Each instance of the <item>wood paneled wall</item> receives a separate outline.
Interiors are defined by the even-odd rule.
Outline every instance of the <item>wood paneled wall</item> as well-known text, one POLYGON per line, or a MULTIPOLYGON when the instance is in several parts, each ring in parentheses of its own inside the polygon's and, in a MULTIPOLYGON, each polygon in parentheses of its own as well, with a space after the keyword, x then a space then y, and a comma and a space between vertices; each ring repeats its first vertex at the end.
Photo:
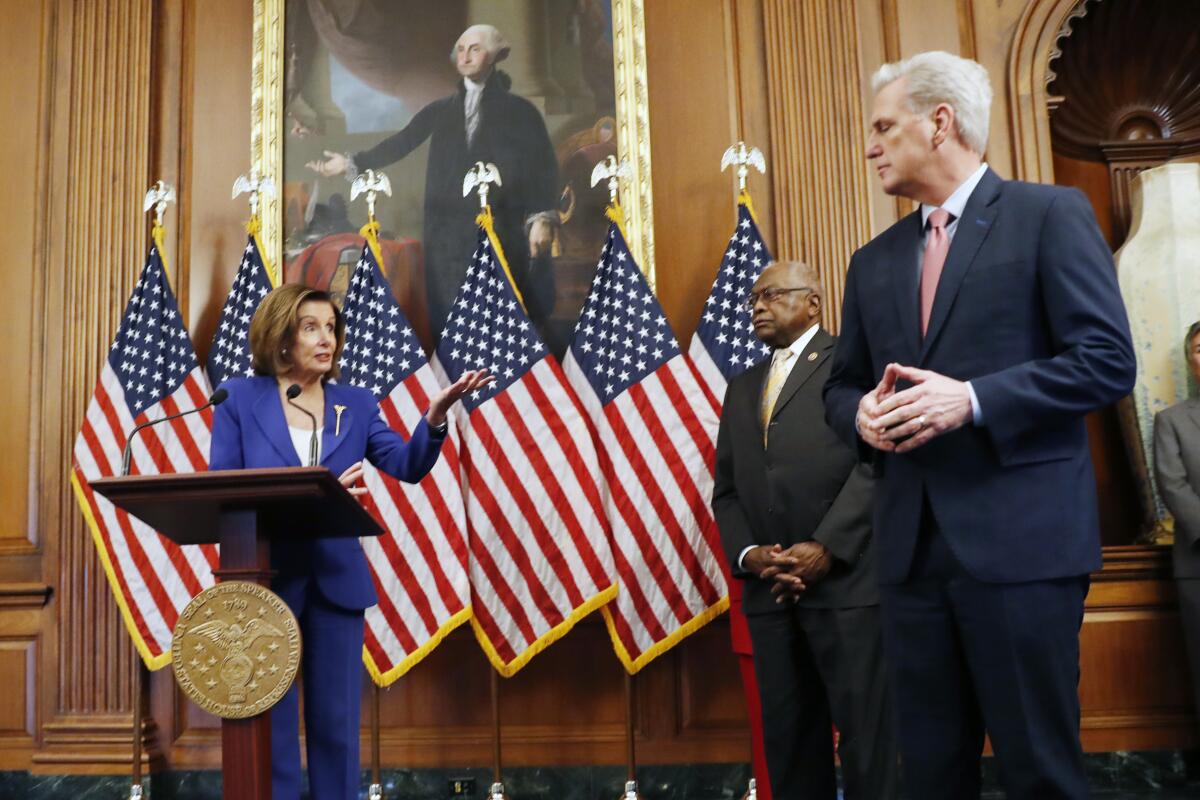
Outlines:
POLYGON ((768 93, 773 147, 774 203, 777 227, 776 258, 804 260, 820 274, 828 302, 823 307, 822 324, 836 332, 839 328, 846 265, 852 253, 872 236, 867 172, 863 167, 864 140, 863 85, 860 80, 857 11, 853 3, 796 3, 789 0, 765 0, 764 9, 769 86, 778 87, 768 93))
MULTIPOLYGON (((230 181, 247 167, 251 0, 1 0, 6 22, 0 29, 0 66, 7 78, 0 105, 7 126, 0 162, 11 188, 0 199, 0 226, 10 253, 0 270, 18 297, 0 362, 8 384, 0 431, 10 451, 0 471, 0 683, 11 688, 0 702, 0 768, 51 772, 124 770, 131 740, 132 652, 66 481, 71 442, 148 241, 139 198, 153 177, 177 184, 181 203, 168 216, 168 254, 186 322, 203 357, 242 246, 244 204, 229 199, 230 181)), ((988 67, 997 89, 988 158, 1001 174, 1014 177, 1028 160, 1029 143, 1014 138, 1007 78, 1019 20, 1049 0, 843 0, 827 3, 787 0, 658 0, 645 4, 659 294, 681 341, 690 339, 734 221, 734 178, 719 171, 721 152, 739 137, 762 148, 769 175, 752 174, 750 186, 772 252, 814 262, 831 291, 825 323, 836 327, 845 260, 853 249, 908 209, 880 192, 862 156, 870 94, 865 82, 881 62, 935 47, 974 56, 988 67)), ((1109 548, 1104 572, 1096 576, 1083 636, 1084 737, 1088 749, 1182 747, 1196 742, 1167 562, 1161 549, 1109 548)), ((624 695, 622 673, 600 621, 592 618, 501 687, 506 764, 620 763, 623 757, 624 695)), ((638 674, 635 701, 639 759, 646 763, 741 761, 749 755, 740 687, 722 618, 638 674)), ((490 760, 488 666, 468 632, 460 631, 383 695, 384 759, 388 766, 484 766, 490 760)), ((165 671, 153 675, 145 736, 173 769, 218 765, 217 721, 186 703, 165 671)))

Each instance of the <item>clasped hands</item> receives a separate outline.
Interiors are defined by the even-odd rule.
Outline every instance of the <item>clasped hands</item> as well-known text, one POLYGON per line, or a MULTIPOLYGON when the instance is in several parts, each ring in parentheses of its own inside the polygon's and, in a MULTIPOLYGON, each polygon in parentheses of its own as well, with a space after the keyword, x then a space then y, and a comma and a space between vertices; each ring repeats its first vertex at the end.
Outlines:
POLYGON ((743 567, 763 580, 772 582, 771 593, 775 595, 777 603, 798 600, 806 590, 808 585, 825 577, 833 566, 831 553, 819 542, 807 541, 784 548, 779 544, 756 547, 747 552, 743 560, 743 567))
MULTIPOLYGON (((468 394, 493 383, 496 377, 486 369, 466 371, 453 383, 440 390, 431 401, 426 417, 427 423, 435 427, 443 423, 450 408, 453 404, 468 394)), ((359 483, 363 476, 363 461, 358 461, 345 470, 339 477, 339 481, 353 496, 361 496, 367 492, 367 488, 359 483)))
POLYGON ((889 363, 878 385, 860 400, 855 424, 862 439, 873 448, 887 452, 905 453, 920 447, 936 437, 961 427, 972 419, 970 391, 966 383, 931 371, 889 363), (914 385, 901 391, 896 392, 896 384, 900 379, 914 385))

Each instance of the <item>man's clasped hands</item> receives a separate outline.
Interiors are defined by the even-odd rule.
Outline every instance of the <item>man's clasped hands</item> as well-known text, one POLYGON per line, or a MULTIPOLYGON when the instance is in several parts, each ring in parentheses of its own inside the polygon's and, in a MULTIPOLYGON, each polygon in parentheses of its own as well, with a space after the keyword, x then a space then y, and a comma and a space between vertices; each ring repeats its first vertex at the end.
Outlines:
MULTIPOLYGON (((907 453, 971 421, 973 414, 968 384, 931 371, 889 363, 878 385, 861 398, 855 422, 860 437, 871 447, 883 452, 907 453), (912 385, 897 392, 897 382, 906 382, 912 385)), ((833 566, 833 557, 826 547, 818 541, 810 540, 784 548, 779 544, 757 547, 747 552, 743 560, 743 567, 764 580, 773 581, 772 592, 779 603, 798 600, 810 585, 824 578, 833 566)))

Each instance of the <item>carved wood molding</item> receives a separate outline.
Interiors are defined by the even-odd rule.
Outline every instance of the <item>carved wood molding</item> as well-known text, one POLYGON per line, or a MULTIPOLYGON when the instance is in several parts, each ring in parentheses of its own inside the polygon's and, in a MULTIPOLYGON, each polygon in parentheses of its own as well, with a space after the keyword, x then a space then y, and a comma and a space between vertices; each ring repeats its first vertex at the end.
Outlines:
POLYGON ((1053 75, 1049 71, 1050 61, 1058 51, 1058 42, 1071 15, 1077 12, 1082 0, 1030 0, 1017 24, 1009 56, 1007 78, 1014 156, 1015 178, 1033 182, 1053 183, 1053 158, 1049 120, 1050 106, 1054 100, 1046 88, 1053 75))
MULTIPOLYGON (((251 83, 251 123, 250 162, 253 170, 263 176, 273 176, 280 192, 283 186, 283 119, 284 71, 284 0, 253 0, 253 53, 251 83)), ((268 261, 276 272, 275 281, 277 285, 283 283, 282 234, 281 227, 282 213, 280 196, 268 194, 261 197, 262 239, 268 261)))
POLYGON ((51 595, 51 587, 43 583, 31 582, 22 582, 18 583, 0 583, 0 609, 39 609, 46 605, 51 595))
POLYGON ((863 142, 865 134, 859 72, 858 29, 854 4, 797 3, 792 0, 768 0, 764 4, 771 139, 777 258, 803 260, 818 271, 826 292, 821 323, 834 332, 839 327, 846 266, 853 251, 871 238, 868 178, 863 142))
MULTIPOLYGON (((66 478, 72 444, 127 299, 144 259, 150 237, 140 203, 149 181, 149 130, 155 0, 50 0, 48 7, 43 69, 49 99, 43 120, 45 173, 41 189, 47 218, 55 220, 40 237, 47 260, 40 310, 45 367, 39 381, 42 406, 37 411, 41 442, 35 479, 39 482, 38 519, 45 533, 45 552, 55 589, 54 626, 48 636, 40 695, 41 747, 33 759, 37 768, 87 771, 130 760, 134 652, 66 478)), ((37 586, 13 594, 13 602, 37 602, 37 586)))
POLYGON ((1200 81, 1200 61, 1196 57, 1196 30, 1200 29, 1200 3, 1164 0, 1151 6, 1129 3, 1084 0, 1073 9, 1062 25, 1047 64, 1047 91, 1056 99, 1049 111, 1053 151, 1067 158, 1105 163, 1109 169, 1112 192, 1113 244, 1118 247, 1125 240, 1131 219, 1131 184, 1137 173, 1179 156, 1200 152, 1200 94, 1194 89, 1200 81))
POLYGON ((1200 150, 1200 94, 1194 90, 1200 79, 1200 62, 1197 58, 1196 30, 1200 28, 1200 5, 1190 1, 1161 0, 1150 7, 1135 3, 1086 0, 1069 16, 1061 32, 1056 52, 1052 52, 1047 66, 1050 94, 1061 98, 1050 116, 1055 152, 1078 160, 1105 161, 1105 145, 1113 144, 1161 146, 1171 142, 1170 153, 1182 155, 1200 150))

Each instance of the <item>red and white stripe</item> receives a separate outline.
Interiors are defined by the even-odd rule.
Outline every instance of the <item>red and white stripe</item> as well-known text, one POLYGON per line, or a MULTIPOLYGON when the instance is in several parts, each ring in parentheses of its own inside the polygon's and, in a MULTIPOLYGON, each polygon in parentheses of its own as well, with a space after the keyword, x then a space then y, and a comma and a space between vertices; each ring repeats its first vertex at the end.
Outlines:
POLYGON ((495 667, 505 676, 514 674, 535 654, 571 629, 578 620, 610 599, 616 590, 609 534, 601 496, 599 463, 588 427, 557 363, 548 356, 538 361, 524 376, 468 414, 458 408, 454 420, 461 433, 462 478, 468 518, 473 621, 477 636, 495 667))
MULTIPOLYGON (((176 391, 134 419, 125 400, 124 389, 106 359, 74 446, 72 462, 73 475, 113 590, 125 612, 138 648, 151 669, 168 664, 173 627, 181 611, 196 593, 214 584, 212 572, 219 565, 216 546, 177 546, 144 523, 122 511, 91 490, 90 481, 119 474, 127 434, 138 423, 203 406, 207 400, 206 382, 199 368, 193 370, 176 391)), ((197 472, 207 470, 212 419, 208 410, 144 430, 133 440, 131 474, 164 474, 197 472)))
MULTIPOLYGON (((362 501, 384 526, 385 535, 361 539, 376 585, 380 603, 366 611, 365 659, 377 682, 386 686, 413 667, 450 631, 470 617, 470 586, 466 537, 466 515, 459 478, 458 433, 453 428, 432 471, 418 484, 402 483, 364 463, 364 480, 369 492, 362 501)), ((403 380, 380 405, 388 425, 409 438, 439 386, 431 368, 426 364, 403 380)))
POLYGON ((699 335, 693 334, 687 355, 714 410, 714 414, 711 420, 711 436, 715 439, 719 425, 719 417, 727 386, 727 382, 699 335))
POLYGON ((612 530, 613 552, 620 587, 617 599, 606 611, 618 655, 628 670, 634 672, 728 607, 727 589, 719 557, 720 537, 709 505, 712 493, 716 422, 715 408, 685 356, 678 355, 604 405, 570 352, 563 368, 594 427, 606 486, 604 498, 612 530))

